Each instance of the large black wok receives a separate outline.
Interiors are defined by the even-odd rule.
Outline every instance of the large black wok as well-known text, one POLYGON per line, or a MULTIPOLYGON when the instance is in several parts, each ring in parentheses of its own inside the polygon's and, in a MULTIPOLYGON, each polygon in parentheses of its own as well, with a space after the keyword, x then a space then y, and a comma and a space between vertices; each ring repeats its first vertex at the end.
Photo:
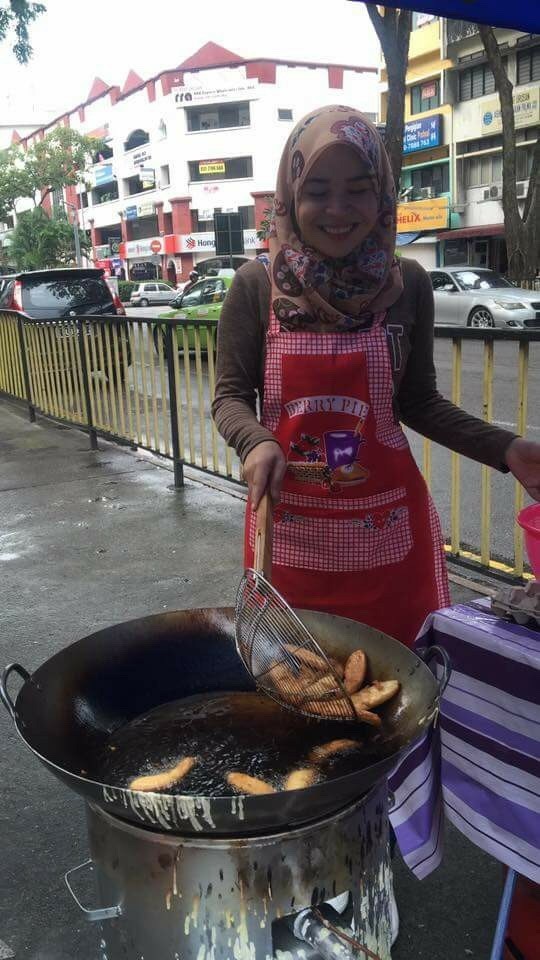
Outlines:
MULTIPOLYGON (((441 685, 421 658, 398 642, 372 628, 332 615, 299 610, 300 615, 326 651, 342 659, 359 646, 367 652, 373 679, 397 678, 402 684, 400 695, 380 709, 384 720, 379 760, 362 769, 302 790, 242 798, 177 796, 136 792, 98 782, 84 772, 96 769, 95 760, 114 731, 159 705, 209 691, 250 691, 254 686, 236 652, 234 640, 234 610, 230 608, 179 611, 126 622, 85 637, 53 656, 30 676, 18 663, 7 666, 0 683, 0 695, 21 737, 47 768, 83 797, 97 803, 111 813, 144 826, 184 834, 242 835, 276 831, 333 813, 360 796, 393 767, 400 754, 422 733, 436 715, 440 694, 447 679, 448 667, 441 685), (15 673, 25 680, 14 702, 8 691, 8 679, 15 673)), ((356 724, 349 724, 351 737, 356 733, 356 724)))

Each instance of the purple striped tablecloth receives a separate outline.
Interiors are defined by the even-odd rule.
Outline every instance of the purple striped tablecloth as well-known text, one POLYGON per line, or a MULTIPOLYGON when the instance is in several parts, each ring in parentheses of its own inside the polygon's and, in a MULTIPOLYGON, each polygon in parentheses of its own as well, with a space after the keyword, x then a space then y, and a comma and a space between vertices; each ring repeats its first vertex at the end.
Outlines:
POLYGON ((519 873, 540 884, 540 632, 500 620, 490 613, 487 602, 481 601, 470 606, 459 605, 438 611, 429 616, 416 642, 418 646, 440 645, 445 648, 453 664, 452 676, 443 697, 439 726, 415 745, 389 777, 395 801, 390 817, 404 860, 418 877, 424 878, 441 862, 445 816, 473 843, 519 873))

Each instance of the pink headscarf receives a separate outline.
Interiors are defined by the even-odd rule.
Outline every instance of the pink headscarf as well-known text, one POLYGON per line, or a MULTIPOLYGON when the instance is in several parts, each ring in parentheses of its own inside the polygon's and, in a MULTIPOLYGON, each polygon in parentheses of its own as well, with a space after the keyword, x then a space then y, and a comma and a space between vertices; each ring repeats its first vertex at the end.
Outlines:
POLYGON ((403 288, 400 267, 394 256, 396 228, 396 206, 394 182, 388 158, 377 129, 359 112, 346 106, 334 105, 315 110, 300 120, 288 138, 280 161, 269 242, 273 310, 283 329, 349 330, 368 325, 373 314, 385 310, 399 298, 403 288), (342 259, 329 258, 304 244, 299 234, 294 213, 303 184, 315 161, 327 147, 337 143, 345 143, 356 149, 374 185, 378 200, 378 217, 374 228, 356 249, 342 259))

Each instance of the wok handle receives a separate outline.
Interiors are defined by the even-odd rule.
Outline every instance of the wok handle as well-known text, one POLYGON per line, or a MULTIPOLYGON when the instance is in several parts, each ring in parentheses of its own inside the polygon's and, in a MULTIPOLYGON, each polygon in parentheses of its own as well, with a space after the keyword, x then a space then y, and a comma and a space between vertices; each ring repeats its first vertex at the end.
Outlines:
POLYGON ((432 660, 440 660, 442 664, 442 676, 439 682, 439 697, 441 697, 447 687, 452 671, 452 664, 449 655, 443 647, 436 645, 425 647, 418 648, 415 652, 430 669, 432 660))
POLYGON ((0 682, 0 698, 15 723, 16 718, 15 704, 9 695, 7 687, 9 676, 13 673, 17 673, 21 678, 25 682, 30 679, 30 675, 28 671, 18 663, 11 663, 4 670, 0 682))
POLYGON ((69 892, 76 904, 89 922, 101 921, 114 918, 121 916, 122 912, 120 905, 106 908, 89 909, 83 906, 73 889, 70 881, 73 876, 83 871, 93 871, 93 861, 90 859, 66 872, 64 879, 69 892))
POLYGON ((257 573, 262 573, 267 580, 271 582, 272 566, 272 539, 273 517, 273 506, 270 494, 266 491, 260 502, 256 512, 256 520, 254 554, 254 568, 257 573))

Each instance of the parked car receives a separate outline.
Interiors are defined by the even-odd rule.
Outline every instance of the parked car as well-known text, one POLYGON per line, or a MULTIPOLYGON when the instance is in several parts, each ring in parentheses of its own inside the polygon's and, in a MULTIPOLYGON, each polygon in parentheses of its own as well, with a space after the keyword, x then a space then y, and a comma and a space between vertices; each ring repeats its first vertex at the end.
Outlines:
MULTIPOLYGON (((179 294, 171 304, 172 311, 177 311, 176 318, 187 320, 218 320, 226 294, 232 283, 234 276, 234 270, 223 269, 219 271, 219 277, 208 277, 199 281, 185 293, 179 294)), ((163 334, 163 328, 155 327, 153 333, 154 341, 157 350, 158 336, 163 334)), ((183 343, 182 327, 177 327, 177 336, 181 346, 183 343)), ((206 337, 203 329, 201 336, 202 347, 206 348, 206 337)), ((192 349, 194 339, 192 331, 189 332, 189 344, 192 349)), ((169 316, 175 314, 165 314, 169 316)))
POLYGON ((162 281, 146 281, 138 284, 136 288, 132 291, 130 298, 130 305, 135 306, 146 307, 152 304, 169 304, 175 296, 176 290, 170 285, 162 281))
POLYGON ((85 315, 126 315, 119 297, 112 292, 107 283, 102 269, 59 268, 49 270, 22 272, 2 277, 2 283, 0 287, 0 308, 19 311, 34 319, 52 319, 85 315))
POLYGON ((429 271, 434 293, 435 309, 435 323, 487 328, 491 327, 514 328, 540 328, 540 293, 516 287, 501 275, 489 269, 466 266, 456 267, 444 267, 429 271))
MULTIPOLYGON (((104 270, 95 268, 60 268, 48 270, 23 272, 3 277, 0 289, 0 310, 13 310, 33 319, 51 321, 50 326, 60 338, 74 333, 73 324, 65 322, 77 317, 86 317, 86 331, 91 332, 91 318, 101 316, 125 316, 125 310, 118 296, 111 290, 104 277, 104 270)), ((126 323, 118 324, 123 345, 120 350, 119 362, 121 378, 126 376, 124 356, 129 366, 131 361, 130 348, 126 323)), ((112 379, 116 379, 116 364, 113 359, 113 368, 110 375, 112 379)), ((105 368, 104 373, 109 379, 109 371, 105 368)))

